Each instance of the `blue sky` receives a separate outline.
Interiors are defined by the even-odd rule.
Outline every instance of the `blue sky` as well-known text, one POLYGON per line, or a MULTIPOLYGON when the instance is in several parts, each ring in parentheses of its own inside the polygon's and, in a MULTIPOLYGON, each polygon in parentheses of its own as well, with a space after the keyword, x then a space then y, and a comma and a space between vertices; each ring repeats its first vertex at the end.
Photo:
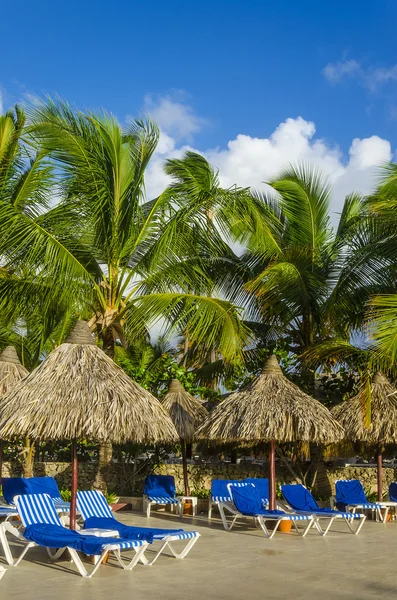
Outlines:
POLYGON ((16 11, 11 7, 2 11, 7 27, 2 27, 2 60, 0 68, 0 86, 4 109, 32 94, 57 93, 82 108, 104 107, 122 119, 150 110, 159 121, 164 133, 162 150, 151 174, 153 193, 164 183, 159 169, 162 158, 189 146, 206 154, 219 168, 226 184, 235 175, 239 184, 257 186, 282 166, 283 161, 312 160, 327 172, 336 184, 336 196, 341 197, 351 186, 365 192, 370 185, 368 172, 379 162, 393 158, 397 144, 397 47, 395 43, 395 24, 397 20, 397 3, 389 0, 378 2, 363 0, 312 2, 249 0, 177 0, 117 1, 112 4, 84 0, 59 3, 21 0, 16 11))

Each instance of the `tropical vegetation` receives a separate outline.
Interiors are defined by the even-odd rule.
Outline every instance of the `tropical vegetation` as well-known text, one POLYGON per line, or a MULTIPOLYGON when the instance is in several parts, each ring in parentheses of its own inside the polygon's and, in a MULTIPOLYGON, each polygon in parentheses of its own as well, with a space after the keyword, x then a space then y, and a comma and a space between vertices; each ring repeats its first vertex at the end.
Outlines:
MULTIPOLYGON (((113 115, 105 112, 83 112, 58 99, 47 99, 23 108, 18 105, 0 118, 0 349, 12 343, 29 371, 37 366, 46 354, 61 343, 77 318, 86 318, 102 349, 119 363, 128 374, 159 397, 165 394, 170 379, 179 378, 189 392, 215 402, 223 393, 237 388, 257 375, 269 353, 274 351, 291 377, 309 392, 330 404, 353 392, 378 367, 393 377, 397 351, 397 287, 396 283, 397 165, 386 165, 378 187, 369 198, 350 193, 338 218, 331 212, 332 187, 322 173, 309 165, 289 165, 260 191, 236 186, 223 187, 217 170, 202 155, 190 151, 163 164, 170 183, 155 199, 146 197, 145 178, 161 133, 150 118, 133 120, 124 128, 113 115), (338 371, 338 377, 332 379, 326 374, 338 371), (161 334, 153 340, 153 327, 161 334)), ((101 462, 110 461, 111 449, 102 447, 101 462)))

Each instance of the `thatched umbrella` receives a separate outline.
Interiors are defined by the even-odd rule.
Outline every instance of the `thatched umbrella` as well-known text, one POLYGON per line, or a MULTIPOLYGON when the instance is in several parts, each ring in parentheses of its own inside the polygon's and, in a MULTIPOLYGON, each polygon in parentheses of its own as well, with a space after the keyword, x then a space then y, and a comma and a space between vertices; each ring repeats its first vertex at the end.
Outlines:
POLYGON ((377 446, 377 484, 378 500, 382 501, 382 445, 397 442, 397 389, 378 371, 372 379, 370 392, 364 386, 356 396, 334 407, 331 412, 336 419, 341 423, 345 430, 347 438, 353 441, 361 441, 377 446), (366 423, 365 409, 368 399, 370 399, 370 423, 366 423))
POLYGON ((240 391, 234 392, 218 405, 198 430, 197 437, 210 440, 253 443, 264 441, 270 441, 269 468, 269 506, 272 511, 276 506, 275 463, 275 442, 288 442, 301 441, 323 443, 338 441, 343 437, 343 428, 331 415, 325 406, 303 392, 299 387, 288 380, 283 374, 275 356, 271 356, 266 363, 262 373, 255 381, 240 391))
POLYGON ((194 437, 195 432, 200 423, 206 418, 208 412, 199 400, 186 391, 178 379, 173 379, 170 384, 168 392, 161 402, 169 413, 178 433, 181 443, 182 450, 183 472, 185 495, 190 496, 188 481, 187 462, 186 444, 192 442, 194 437))
MULTIPOLYGON (((24 368, 20 362, 16 351, 13 346, 7 346, 0 354, 0 397, 11 391, 22 379, 28 375, 28 371, 24 368)), ((2 479, 3 447, 3 440, 0 440, 0 484, 2 479)))
POLYGON ((41 440, 72 439, 72 481, 71 526, 75 527, 77 480, 77 439, 90 439, 100 443, 110 441, 117 444, 132 440, 136 443, 167 442, 177 439, 176 430, 168 414, 156 398, 132 380, 96 345, 86 322, 78 321, 67 340, 49 354, 43 362, 8 394, 0 400, 0 436, 7 438, 17 435, 25 434, 41 440))

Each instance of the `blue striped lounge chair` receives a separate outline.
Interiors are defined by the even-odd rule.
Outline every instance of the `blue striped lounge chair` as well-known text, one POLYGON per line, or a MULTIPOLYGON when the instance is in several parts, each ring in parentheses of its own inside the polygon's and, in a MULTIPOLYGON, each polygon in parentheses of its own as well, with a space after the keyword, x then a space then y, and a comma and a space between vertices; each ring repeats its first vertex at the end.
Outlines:
POLYGON ((141 561, 148 565, 152 565, 164 550, 168 549, 175 558, 183 559, 189 552, 200 536, 199 532, 191 531, 185 531, 182 529, 161 529, 144 527, 126 526, 115 518, 104 496, 100 491, 91 490, 77 492, 77 507, 84 521, 84 528, 95 528, 116 530, 122 538, 129 539, 130 536, 134 538, 141 536, 145 536, 149 542, 160 542, 160 547, 155 554, 154 558, 150 561, 145 557, 141 561), (174 548, 174 542, 189 540, 181 552, 176 552, 174 548))
POLYGON ((301 514, 312 515, 314 519, 316 528, 320 535, 326 536, 335 520, 344 520, 348 526, 349 530, 355 534, 359 533, 366 519, 365 515, 359 513, 345 512, 329 508, 320 508, 310 492, 306 487, 301 484, 290 484, 286 485, 282 485, 282 493, 288 505, 289 509, 293 511, 297 514, 301 514), (328 519, 328 523, 325 529, 320 526, 320 519, 328 519), (354 530, 353 525, 353 521, 359 521, 358 525, 354 530))
POLYGON ((214 479, 211 484, 211 492, 209 497, 208 518, 212 519, 212 509, 214 505, 218 508, 223 525, 227 531, 232 528, 237 518, 242 517, 242 516, 235 506, 230 492, 228 488, 229 483, 237 487, 247 485, 244 480, 230 480, 214 479), (227 517, 229 514, 233 515, 233 519, 231 523, 228 522, 227 517))
POLYGON ((182 506, 180 501, 176 496, 175 480, 173 476, 167 475, 150 475, 146 477, 144 486, 143 499, 143 509, 147 517, 150 517, 151 505, 170 505, 172 512, 175 505, 179 514, 182 515, 182 506))
POLYGON ((14 506, 14 497, 18 495, 33 494, 48 494, 52 499, 59 513, 60 512, 70 512, 70 503, 64 501, 61 496, 56 480, 52 477, 48 476, 43 477, 39 477, 25 478, 21 477, 15 478, 2 478, 2 486, 4 499, 10 506, 14 506))
POLYGON ((397 508, 397 502, 369 502, 366 496, 363 486, 359 480, 338 480, 335 484, 336 495, 335 496, 335 501, 337 509, 354 513, 359 509, 362 511, 372 511, 376 516, 376 520, 386 523, 389 510, 392 507, 397 508), (382 516, 382 509, 384 513, 382 516))
POLYGON ((309 515, 302 515, 294 513, 288 513, 281 510, 276 510, 272 511, 265 508, 259 493, 254 485, 249 483, 245 486, 236 486, 232 484, 228 484, 228 488, 237 509, 243 516, 251 516, 259 524, 267 538, 271 539, 276 532, 281 521, 291 521, 295 528, 298 534, 304 537, 314 524, 313 516, 309 515), (275 525, 271 532, 266 526, 266 521, 272 521, 275 525), (301 531, 297 524, 299 522, 304 522, 305 526, 301 531))
MULTIPOLYGON (((143 556, 148 545, 147 541, 142 539, 128 540, 110 536, 104 537, 68 529, 64 527, 49 495, 43 494, 15 496, 16 506, 24 529, 17 529, 8 522, 0 523, 0 539, 8 565, 17 566, 30 548, 37 546, 46 547, 50 558, 59 558, 60 554, 56 552, 54 556, 49 550, 56 548, 62 550, 67 549, 80 574, 84 577, 92 577, 108 553, 114 554, 118 562, 124 569, 131 570, 143 556), (8 533, 26 545, 17 559, 13 558, 7 537, 8 533), (97 558, 95 565, 89 573, 77 552, 82 552, 97 558), (132 549, 136 552, 134 556, 129 562, 124 562, 121 556, 121 551, 132 549)), ((114 531, 108 533, 113 535, 114 531)))

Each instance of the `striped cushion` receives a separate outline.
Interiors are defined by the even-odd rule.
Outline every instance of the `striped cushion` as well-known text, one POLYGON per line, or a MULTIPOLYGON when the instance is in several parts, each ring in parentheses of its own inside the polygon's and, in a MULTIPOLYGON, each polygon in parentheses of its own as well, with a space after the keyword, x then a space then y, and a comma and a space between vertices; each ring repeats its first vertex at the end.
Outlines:
POLYGON ((358 508, 369 509, 383 508, 385 507, 381 504, 375 503, 365 503, 361 504, 347 504, 347 506, 358 507, 358 508))
POLYGON ((152 502, 159 504, 177 504, 179 503, 179 499, 165 496, 163 497, 155 496, 157 497, 148 496, 149 501, 152 502))
POLYGON ((245 487, 250 484, 244 481, 226 480, 213 480, 212 484, 211 497, 214 502, 232 502, 232 496, 228 493, 227 484, 232 483, 234 487, 245 487), (217 493, 213 494, 213 491, 218 489, 224 491, 224 495, 217 493))
MULTIPOLYGON (((175 539, 181 540, 185 539, 189 539, 194 538, 199 536, 199 532, 183 532, 179 533, 169 534, 175 539)), ((161 535, 157 536, 156 534, 153 539, 162 539, 167 536, 161 535)))
POLYGON ((77 507, 85 521, 90 517, 109 518, 114 518, 111 510, 104 496, 100 491, 94 490, 87 491, 81 491, 77 493, 77 507))
MULTIPOLYGON (((285 517, 283 514, 282 518, 281 516, 282 520, 301 521, 306 520, 304 521, 311 519, 311 516, 307 515, 301 515, 289 514, 285 514, 285 517)), ((265 520, 267 517, 268 516, 264 516, 265 520)))
POLYGON ((103 545, 109 549, 125 549, 139 547, 147 543, 146 541, 142 540, 134 540, 122 542, 117 542, 117 539, 114 544, 108 545, 103 545))
POLYGON ((62 526, 54 505, 49 495, 45 494, 41 494, 31 495, 28 494, 15 497, 18 512, 24 526, 40 523, 56 525, 62 526))
POLYGON ((230 496, 216 496, 211 499, 215 502, 231 502, 232 500, 230 496))

